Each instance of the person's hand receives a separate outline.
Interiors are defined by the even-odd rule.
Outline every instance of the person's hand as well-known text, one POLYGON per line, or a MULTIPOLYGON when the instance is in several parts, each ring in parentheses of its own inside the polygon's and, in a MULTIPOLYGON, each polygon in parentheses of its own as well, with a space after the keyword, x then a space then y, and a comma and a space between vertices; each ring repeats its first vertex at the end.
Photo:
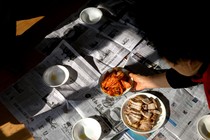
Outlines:
POLYGON ((170 86, 166 78, 166 73, 164 72, 162 73, 149 76, 145 76, 138 74, 130 73, 129 76, 133 79, 134 83, 132 90, 135 91, 137 91, 146 89, 157 88, 170 87, 170 86))
POLYGON ((130 73, 129 75, 133 80, 134 82, 132 90, 135 91, 143 90, 147 88, 148 88, 147 85, 148 81, 149 83, 149 78, 146 76, 145 76, 138 74, 130 73))

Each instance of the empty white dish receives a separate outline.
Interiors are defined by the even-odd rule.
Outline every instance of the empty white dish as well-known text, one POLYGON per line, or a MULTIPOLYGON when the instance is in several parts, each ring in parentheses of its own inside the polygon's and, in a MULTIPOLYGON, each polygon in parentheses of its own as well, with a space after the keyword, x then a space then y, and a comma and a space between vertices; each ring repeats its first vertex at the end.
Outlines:
POLYGON ((84 23, 89 24, 94 24, 98 22, 99 22, 102 17, 103 14, 101 10, 97 8, 93 7, 90 7, 86 8, 83 10, 82 11, 80 14, 80 18, 84 23))
POLYGON ((61 65, 54 65, 46 69, 43 75, 43 79, 46 84, 51 87, 57 87, 62 85, 67 82, 67 81, 69 77, 69 72, 67 68, 65 66, 61 65))
POLYGON ((72 136, 73 140, 99 140, 100 136, 101 136, 102 130, 100 123, 96 120, 92 118, 84 118, 80 120, 74 124, 72 131, 72 136))
POLYGON ((198 119, 197 126, 197 130, 201 137, 206 140, 210 140, 210 115, 206 115, 202 116, 202 117, 198 119))

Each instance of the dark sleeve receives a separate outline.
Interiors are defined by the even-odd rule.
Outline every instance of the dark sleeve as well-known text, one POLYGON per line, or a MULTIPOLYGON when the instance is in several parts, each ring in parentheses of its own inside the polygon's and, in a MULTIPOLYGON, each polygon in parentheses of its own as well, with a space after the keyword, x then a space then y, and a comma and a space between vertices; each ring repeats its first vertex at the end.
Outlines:
POLYGON ((199 84, 197 83, 192 81, 191 78, 191 77, 184 76, 178 73, 178 72, 171 68, 172 69, 167 70, 166 73, 166 77, 168 82, 172 88, 185 88, 193 86, 199 84))

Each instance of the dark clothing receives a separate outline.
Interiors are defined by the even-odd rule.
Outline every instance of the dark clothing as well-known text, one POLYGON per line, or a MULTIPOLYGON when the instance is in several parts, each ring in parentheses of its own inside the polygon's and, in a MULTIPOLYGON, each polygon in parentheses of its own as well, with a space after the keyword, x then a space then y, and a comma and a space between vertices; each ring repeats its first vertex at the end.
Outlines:
POLYGON ((210 64, 206 63, 205 64, 204 63, 200 69, 199 70, 197 75, 189 77, 185 76, 184 76, 180 74, 173 69, 169 69, 166 73, 166 77, 168 82, 172 88, 185 88, 196 85, 200 83, 202 83, 204 85, 204 89, 209 108, 210 110, 210 64))
POLYGON ((186 88, 192 86, 194 86, 198 84, 197 82, 194 82, 190 79, 193 77, 190 77, 184 76, 178 73, 178 72, 171 68, 172 69, 167 70, 166 75, 167 80, 171 87, 174 88, 186 88))

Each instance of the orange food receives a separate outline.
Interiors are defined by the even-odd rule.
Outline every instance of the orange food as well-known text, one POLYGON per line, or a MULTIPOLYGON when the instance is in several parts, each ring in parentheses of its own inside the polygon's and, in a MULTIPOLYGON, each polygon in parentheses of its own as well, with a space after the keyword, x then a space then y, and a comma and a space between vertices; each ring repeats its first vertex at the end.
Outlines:
POLYGON ((101 87, 103 91, 111 96, 117 96, 122 95, 125 90, 131 87, 131 84, 129 82, 129 76, 126 75, 122 70, 118 69, 114 69, 113 71, 109 72, 107 72, 104 78, 104 79, 101 84, 101 87))

